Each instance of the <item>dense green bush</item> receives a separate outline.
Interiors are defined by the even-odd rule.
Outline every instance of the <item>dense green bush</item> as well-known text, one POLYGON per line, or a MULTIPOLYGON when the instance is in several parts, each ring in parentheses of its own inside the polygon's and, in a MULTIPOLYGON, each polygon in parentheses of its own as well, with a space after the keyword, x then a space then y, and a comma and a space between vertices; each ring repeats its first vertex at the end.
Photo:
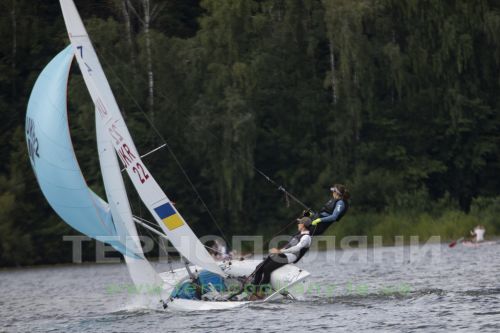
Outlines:
POLYGON ((433 236, 440 236, 443 241, 455 240, 461 237, 468 237, 471 230, 480 223, 486 227, 486 237, 494 237, 500 234, 500 223, 499 219, 500 209, 500 198, 478 198, 473 200, 470 212, 466 213, 460 210, 457 203, 453 203, 447 196, 436 202, 430 201, 426 192, 421 190, 411 193, 401 194, 398 199, 394 200, 395 204, 390 206, 383 212, 360 213, 357 209, 352 209, 340 223, 335 224, 328 231, 328 235, 335 235, 338 240, 346 236, 355 235, 367 235, 369 241, 373 241, 373 236, 381 236, 385 244, 394 244, 394 236, 404 236, 405 241, 409 242, 411 236, 418 236, 421 241, 426 241, 433 236))
MULTIPOLYGON (((149 27, 144 27, 144 8, 139 1, 75 0, 137 147, 141 155, 167 142, 169 147, 146 157, 145 164, 197 234, 256 235, 270 236, 284 228, 304 209, 276 188, 282 185, 316 211, 327 198, 332 183, 346 183, 352 194, 352 209, 347 217, 329 231, 340 235, 382 235, 389 243, 395 235, 439 235, 449 240, 466 234, 476 223, 485 223, 488 235, 500 232, 499 214, 500 161, 500 6, 498 1, 486 0, 431 1, 427 0, 258 0, 155 0, 149 27), (270 183, 261 172, 276 182, 270 183)), ((24 138, 24 118, 29 95, 35 80, 47 63, 69 43, 58 1, 3 1, 0 18, 0 219, 0 266, 68 261, 71 253, 60 250, 63 235, 73 232, 53 213, 41 194, 29 165, 24 138)), ((104 195, 95 145, 94 107, 75 65, 69 82, 69 117, 74 145, 86 179, 97 194, 104 195)), ((129 182, 125 180, 135 214, 146 211, 129 182)))

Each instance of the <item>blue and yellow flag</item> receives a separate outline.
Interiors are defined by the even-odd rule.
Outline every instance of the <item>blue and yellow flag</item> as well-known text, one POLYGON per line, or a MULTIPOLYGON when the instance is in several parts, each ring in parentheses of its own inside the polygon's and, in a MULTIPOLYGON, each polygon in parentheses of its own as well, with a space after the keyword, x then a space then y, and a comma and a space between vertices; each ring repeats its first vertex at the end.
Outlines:
POLYGON ((155 211, 169 230, 173 230, 183 225, 184 223, 182 219, 179 214, 176 213, 170 202, 168 202, 156 208, 154 208, 155 211))

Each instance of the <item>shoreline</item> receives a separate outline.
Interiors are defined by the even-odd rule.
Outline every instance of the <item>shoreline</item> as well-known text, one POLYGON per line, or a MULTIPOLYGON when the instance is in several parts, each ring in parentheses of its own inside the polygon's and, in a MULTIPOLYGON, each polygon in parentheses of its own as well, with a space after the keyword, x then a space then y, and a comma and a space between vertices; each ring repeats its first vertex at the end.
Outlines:
MULTIPOLYGON (((120 258, 120 262, 109 262, 85 261, 78 263, 67 262, 67 263, 44 264, 20 266, 6 266, 0 267, 0 273, 5 272, 10 272, 22 270, 24 271, 31 270, 40 270, 54 268, 72 268, 79 267, 84 268, 108 265, 126 265, 121 256, 120 258)), ((457 240, 445 240, 447 241, 434 242, 430 241, 420 242, 412 244, 407 242, 400 244, 392 243, 394 244, 376 244, 372 242, 363 243, 364 246, 354 246, 344 249, 337 246, 333 248, 324 248, 324 246, 318 246, 314 248, 311 248, 311 252, 315 252, 322 253, 330 251, 341 251, 365 249, 367 250, 371 249, 386 248, 409 247, 413 245, 417 245, 421 246, 428 245, 435 245, 439 244, 446 247, 452 242, 457 240)), ((165 258, 154 257, 146 259, 154 265, 163 264, 170 264, 165 258)), ((500 236, 487 237, 483 242, 494 242, 499 245, 500 236)), ((179 256, 173 255, 169 258, 173 258, 170 263, 175 264, 179 262, 179 256)), ((249 258, 254 258, 267 255, 267 253, 255 253, 249 258)), ((365 237, 370 238, 367 236, 352 236, 355 237, 365 237)))

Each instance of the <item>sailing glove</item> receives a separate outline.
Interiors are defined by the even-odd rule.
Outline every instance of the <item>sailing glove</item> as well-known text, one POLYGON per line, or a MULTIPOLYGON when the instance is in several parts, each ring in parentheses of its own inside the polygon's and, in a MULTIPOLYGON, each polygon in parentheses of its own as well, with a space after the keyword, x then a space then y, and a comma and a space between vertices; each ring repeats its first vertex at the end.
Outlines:
POLYGON ((312 220, 312 225, 315 226, 322 221, 320 220, 322 219, 319 218, 315 219, 313 222, 312 220))

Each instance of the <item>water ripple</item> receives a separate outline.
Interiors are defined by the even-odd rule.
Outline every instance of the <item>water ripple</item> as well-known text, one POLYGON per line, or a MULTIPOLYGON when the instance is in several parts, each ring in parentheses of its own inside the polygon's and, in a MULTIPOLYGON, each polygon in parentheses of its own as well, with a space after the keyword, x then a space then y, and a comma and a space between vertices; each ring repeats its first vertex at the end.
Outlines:
MULTIPOLYGON (((500 332, 500 289, 498 281, 499 263, 488 258, 498 258, 499 244, 482 249, 449 248, 445 246, 435 245, 441 254, 434 262, 424 261, 393 263, 389 260, 370 262, 325 263, 320 256, 314 261, 304 261, 303 267, 312 273, 311 280, 318 288, 306 294, 301 300, 251 304, 245 308, 222 311, 178 313, 158 307, 144 308, 134 306, 134 297, 125 292, 111 294, 107 292, 109 285, 125 285, 131 283, 125 265, 80 265, 8 270, 0 270, 0 332, 187 332, 191 333, 219 331, 236 332, 317 332, 340 331, 428 332, 471 331, 500 332)), ((402 250, 397 248, 384 248, 376 251, 388 252, 402 250)), ((344 251, 344 255, 349 257, 349 251, 344 251)))

